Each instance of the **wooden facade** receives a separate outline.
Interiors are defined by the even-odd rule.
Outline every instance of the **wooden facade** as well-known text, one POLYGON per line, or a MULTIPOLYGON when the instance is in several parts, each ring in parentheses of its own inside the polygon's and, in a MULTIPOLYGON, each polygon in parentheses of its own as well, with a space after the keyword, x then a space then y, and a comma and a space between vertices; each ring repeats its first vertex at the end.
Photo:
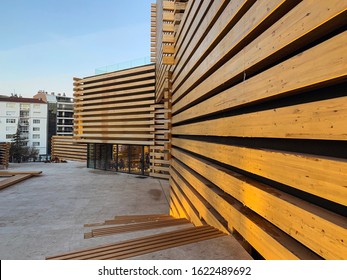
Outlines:
POLYGON ((0 145, 0 169, 7 169, 9 164, 10 150, 10 148, 11 144, 7 142, 1 142, 0 145))
POLYGON ((87 159, 87 145, 82 143, 81 144, 77 143, 74 141, 72 136, 53 136, 51 139, 51 146, 52 148, 51 153, 51 157, 53 160, 56 156, 57 157, 61 160, 84 161, 88 160, 87 159))
POLYGON ((110 144, 133 145, 141 145, 150 147, 150 175, 155 177, 168 178, 169 168, 166 149, 164 145, 168 140, 167 125, 164 120, 164 103, 155 104, 155 64, 150 64, 100 75, 88 77, 81 79, 75 78, 74 89, 75 104, 74 123, 74 140, 79 143, 93 143, 110 144))
POLYGON ((196 225, 207 223, 225 232, 238 236, 251 251, 259 253, 264 259, 347 259, 347 149, 347 31, 347 2, 338 0, 324 1, 249 0, 181 1, 158 1, 152 7, 152 58, 156 63, 156 102, 164 102, 167 115, 170 155, 171 214, 178 218, 187 218, 196 225))

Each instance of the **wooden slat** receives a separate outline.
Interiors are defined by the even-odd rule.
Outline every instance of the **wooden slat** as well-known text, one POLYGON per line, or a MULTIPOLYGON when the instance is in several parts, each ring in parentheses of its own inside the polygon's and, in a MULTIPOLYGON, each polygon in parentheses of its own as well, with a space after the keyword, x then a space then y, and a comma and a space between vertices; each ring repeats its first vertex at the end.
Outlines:
POLYGON ((188 220, 184 219, 171 219, 173 220, 168 220, 154 221, 139 223, 126 225, 116 226, 101 228, 94 229, 90 232, 89 233, 85 233, 84 237, 87 238, 103 236, 116 234, 128 232, 148 230, 165 227, 169 227, 181 225, 190 223, 188 220))
POLYGON ((75 108, 75 112, 80 111, 86 111, 98 109, 114 108, 133 107, 141 106, 146 105, 150 105, 154 104, 154 100, 142 100, 138 101, 126 102, 110 104, 94 105, 86 105, 80 104, 84 107, 77 107, 75 108))
POLYGON ((347 99, 347 97, 341 97, 327 100, 274 109, 252 113, 227 117, 174 127, 172 130, 172 134, 183 135, 225 136, 245 137, 282 138, 311 139, 338 140, 346 140, 347 99))
MULTIPOLYGON (((233 27, 221 40, 218 44, 218 46, 213 49, 207 58, 202 61, 194 70, 194 75, 201 77, 213 66, 217 64, 219 60, 229 53, 234 49, 236 52, 246 45, 250 38, 255 35, 263 29, 266 22, 273 22, 273 18, 277 13, 281 13, 282 10, 290 10, 292 6, 300 1, 272 0, 260 0, 255 2, 255 3, 233 27)), ((173 85, 173 91, 175 92, 172 99, 174 102, 192 86, 194 82, 194 79, 190 79, 180 86, 179 92, 177 86, 181 84, 181 80, 177 80, 173 85)), ((188 71, 192 68, 187 66, 184 70, 181 75, 189 75, 184 71, 188 71)), ((194 58, 191 62, 196 61, 194 58)), ((223 73, 229 73, 228 71, 223 73)))
POLYGON ((195 209, 191 208, 184 208, 183 205, 184 201, 180 201, 172 188, 170 188, 170 203, 171 207, 175 209, 177 213, 176 214, 175 218, 179 219, 180 218, 186 218, 186 219, 191 221, 194 225, 194 217, 196 216, 195 209), (192 214, 192 218, 191 219, 189 213, 192 214))
POLYGON ((80 95, 75 97, 75 101, 85 100, 99 98, 104 98, 111 97, 128 95, 132 95, 136 96, 136 94, 148 93, 149 92, 154 92, 155 87, 151 85, 147 85, 139 88, 130 89, 126 90, 118 90, 110 92, 99 93, 95 93, 87 95, 80 95))
POLYGON ((122 140, 116 139, 108 139, 93 138, 89 139, 76 139, 76 142, 79 143, 103 143, 108 144, 106 143, 113 144, 120 144, 143 145, 152 145, 155 143, 152 141, 147 141, 141 140, 143 141, 137 141, 133 139, 120 139, 122 140))
POLYGON ((130 75, 124 76, 120 76, 122 77, 108 79, 100 82, 96 82, 85 84, 77 84, 79 85, 74 88, 78 89, 84 89, 92 87, 102 86, 110 84, 119 83, 128 83, 132 81, 133 80, 142 80, 150 78, 154 78, 154 73, 152 72, 148 73, 146 73, 133 76, 128 76, 130 75))
POLYGON ((0 171, 0 176, 11 176, 16 175, 29 174, 33 176, 37 176, 42 174, 42 171, 0 171))
POLYGON ((277 151, 254 149, 198 141, 177 139, 173 138, 172 143, 173 145, 235 167, 281 183, 306 192, 343 205, 347 206, 347 190, 344 186, 347 179, 347 162, 343 160, 338 160, 288 153, 277 151))
POLYGON ((131 98, 139 100, 144 99, 153 99, 153 94, 151 93, 147 93, 143 94, 141 93, 137 95, 129 97, 130 96, 126 96, 107 98, 100 98, 89 100, 83 101, 85 100, 81 100, 78 103, 79 107, 81 105, 100 104, 106 103, 117 102, 127 101, 131 100, 131 98))
POLYGON ((198 193, 194 190, 190 184, 183 179, 178 173, 177 170, 170 168, 170 176, 180 188, 197 210, 202 218, 209 224, 213 226, 223 232, 229 235, 229 232, 223 223, 224 222, 215 211, 214 209, 210 207, 209 203, 202 199, 198 193))
POLYGON ((218 190, 210 183, 201 177, 191 172, 187 172, 181 168, 178 170, 183 171, 182 174, 187 180, 193 184, 198 192, 211 203, 212 206, 219 211, 228 222, 228 227, 230 231, 236 230, 260 253, 267 259, 318 259, 320 258, 311 251, 264 219, 244 206, 239 202, 231 197, 227 197, 222 191, 218 190))
POLYGON ((78 144, 78 143, 74 141, 72 136, 53 136, 51 140, 52 142, 52 150, 51 152, 52 158, 57 157, 60 159, 76 161, 86 161, 87 159, 87 145, 85 144, 78 144))
MULTIPOLYGON (((259 54, 254 58, 254 49, 257 45, 252 45, 252 47, 247 48, 250 54, 243 52, 239 53, 221 67, 215 72, 209 76, 209 83, 200 83, 197 87, 190 91, 190 95, 185 97, 178 102, 176 106, 173 106, 173 111, 175 112, 187 104, 202 97, 210 91, 222 84, 234 78, 237 78, 237 75, 244 75, 245 71, 247 72, 249 68, 254 66, 255 63, 259 63, 265 59, 279 48, 286 48, 288 43, 290 44, 296 37, 289 36, 289 42, 284 40, 278 40, 283 45, 279 45, 273 48, 266 48, 267 52, 261 52, 261 57, 259 54), (253 63, 246 64, 245 59, 249 59, 253 63), (221 75, 221 73, 228 73, 228 75, 221 75)), ((325 62, 318 67, 319 68, 306 67, 305 72, 303 76, 297 72, 295 77, 301 77, 305 79, 308 69, 312 69, 316 72, 315 75, 321 75, 325 72, 326 64, 327 62, 329 65, 329 53, 332 51, 338 51, 340 55, 346 47, 342 44, 346 40, 346 36, 345 32, 340 35, 335 37, 323 44, 321 48, 317 48, 321 51, 316 56, 317 59, 321 54, 325 62)), ((344 62, 346 58, 342 57, 338 57, 336 62, 337 64, 333 69, 334 78, 338 78, 342 75, 346 75, 345 68, 346 63, 344 62), (342 73, 340 71, 344 69, 342 73)), ((173 95, 173 102, 182 94, 186 91, 182 88, 179 95, 177 94, 173 95)), ((313 34, 317 37, 321 29, 317 27, 317 31, 313 34)), ((306 35, 305 29, 304 32, 298 34, 306 35)), ((272 42, 278 41, 271 37, 272 42)), ((279 36, 284 36, 281 32, 279 36)), ((281 22, 282 26, 287 26, 282 23, 281 22)), ((297 48, 301 47, 299 43, 297 48)), ((291 32, 292 28, 287 31, 291 32)), ((329 32, 328 28, 325 32, 329 32)))
MULTIPOLYGON (((182 205, 184 210, 187 214, 189 218, 190 221, 196 226, 200 226, 204 225, 200 218, 199 213, 196 209, 195 207, 190 201, 181 191, 175 182, 171 179, 170 182, 171 190, 174 193, 170 193, 170 196, 175 196, 178 203, 182 205)), ((177 205, 177 203, 174 204, 177 205)))
POLYGON ((224 234, 209 226, 202 226, 187 229, 183 229, 170 232, 126 241, 92 248, 46 258, 51 260, 56 259, 88 259, 92 258, 97 259, 118 259, 135 256, 170 248, 192 243, 203 240, 224 236, 224 234))
POLYGON ((113 219, 109 220, 105 220, 104 222, 89 224, 85 224, 84 227, 92 227, 108 225, 125 224, 129 224, 145 222, 153 221, 170 220, 175 219, 171 216, 169 215, 165 215, 159 214, 157 215, 147 215, 125 216, 124 218, 117 216, 113 219))
POLYGON ((154 70, 154 64, 149 64, 151 65, 146 65, 138 67, 126 69, 124 70, 113 72, 105 74, 88 77, 83 78, 78 80, 78 83, 95 82, 95 81, 100 80, 111 78, 115 78, 121 76, 131 75, 135 73, 150 71, 154 70))
MULTIPOLYGON (((347 32, 340 35, 320 44, 315 47, 310 49, 299 55, 293 57, 286 61, 231 88, 224 91, 220 94, 213 97, 173 117, 173 123, 177 123, 181 121, 241 106, 265 100, 271 98, 279 97, 292 92, 309 88, 318 88, 323 84, 335 83, 334 81, 344 79, 347 75, 347 57, 346 59, 347 47, 344 43, 347 32)), ((173 110, 178 110, 180 106, 173 105, 173 110)), ((191 102, 194 100, 189 98, 184 102, 191 102)))
POLYGON ((223 217, 227 217, 230 214, 222 203, 217 199, 218 195, 206 187, 201 183, 202 179, 194 171, 213 183, 224 192, 232 196, 244 205, 266 219, 273 224, 312 250, 326 259, 346 259, 347 249, 344 240, 347 240, 347 222, 345 218, 341 216, 307 202, 299 198, 292 196, 251 179, 211 163, 175 149, 172 154, 185 164, 189 164, 193 171, 181 164, 177 160, 173 160, 172 166, 193 185, 209 201, 216 201, 213 204, 223 217))
POLYGON ((172 79, 177 83, 179 82, 177 79, 179 74, 183 80, 188 76, 189 71, 193 66, 201 57, 207 48, 212 44, 215 37, 221 36, 223 30, 230 24, 231 24, 244 14, 255 1, 239 0, 233 1, 213 1, 212 3, 206 2, 202 3, 200 7, 197 1, 192 8, 192 12, 187 20, 192 25, 190 26, 186 25, 182 32, 185 36, 181 36, 177 41, 175 47, 177 50, 177 54, 176 58, 178 62, 173 73, 172 79), (192 18, 197 11, 196 17, 199 18, 201 15, 206 13, 205 19, 201 22, 197 19, 192 18), (226 8, 226 2, 230 2, 229 3, 226 8), (189 58, 193 58, 192 62, 189 58), (184 71, 181 75, 180 72, 184 71))
POLYGON ((33 176, 30 174, 16 174, 18 175, 14 175, 8 179, 0 180, 0 190, 1 190, 8 187, 13 185, 17 183, 27 179, 33 176))

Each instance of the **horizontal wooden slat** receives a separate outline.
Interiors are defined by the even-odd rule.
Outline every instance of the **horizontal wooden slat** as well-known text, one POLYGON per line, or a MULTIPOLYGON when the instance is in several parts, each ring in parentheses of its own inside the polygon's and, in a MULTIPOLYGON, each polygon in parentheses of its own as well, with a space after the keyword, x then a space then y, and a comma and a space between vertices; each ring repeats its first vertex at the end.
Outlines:
POLYGON ((92 258, 101 259, 119 259, 143 254, 156 251, 170 248, 203 240, 224 236, 224 234, 209 226, 201 226, 173 231, 166 233, 149 236, 130 240, 106 245, 82 250, 45 258, 48 259, 88 259, 92 258))
MULTIPOLYGON (((104 110, 108 108, 115 108, 134 107, 150 105, 154 104, 154 100, 140 100, 142 101, 123 102, 117 102, 112 104, 92 105, 86 105, 80 104, 83 106, 79 107, 75 107, 75 112, 82 111, 87 111, 100 109, 104 110)), ((147 109, 149 110, 148 106, 147 109)))
MULTIPOLYGON (((182 167, 178 170, 183 172, 180 174, 188 181, 192 183, 200 194, 211 203, 212 206, 227 220, 229 230, 232 231, 236 230, 260 253, 267 259, 319 259, 318 256, 298 242, 255 213, 244 206, 232 197, 228 197, 219 190, 217 190, 206 180, 182 167)), ((175 168, 180 166, 175 163, 175 168)))
POLYGON ((75 100, 76 101, 82 100, 81 101, 89 99, 103 98, 119 96, 130 95, 134 95, 135 99, 137 94, 147 93, 150 92, 154 92, 155 87, 152 85, 148 85, 140 88, 129 89, 123 90, 116 90, 111 92, 97 93, 90 94, 86 95, 76 95, 75 100))
POLYGON ((79 83, 83 83, 101 80, 105 79, 114 78, 121 76, 132 75, 140 72, 153 71, 154 69, 154 64, 150 64, 152 65, 146 65, 138 67, 126 69, 124 70, 113 72, 105 74, 88 77, 83 78, 78 80, 79 83))
POLYGON ((280 138, 313 139, 338 140, 346 140, 347 136, 346 124, 347 114, 347 97, 341 97, 322 101, 309 103, 246 114, 206 121, 174 127, 172 130, 172 134, 183 135, 225 136, 250 137, 280 138))
MULTIPOLYGON (((202 218, 209 224, 213 226, 223 232, 229 235, 229 233, 222 221, 217 218, 218 216, 214 209, 210 207, 206 201, 202 200, 199 194, 184 180, 180 176, 177 171, 171 168, 170 171, 171 181, 174 180, 177 186, 178 184, 180 189, 184 193, 197 210, 202 218)), ((174 184, 170 185, 173 186, 174 184)))
POLYGON ((172 179, 170 182, 171 189, 170 190, 170 197, 173 197, 173 201, 175 201, 176 208, 178 205, 179 212, 182 216, 182 212, 183 212, 188 216, 190 221, 196 226, 200 226, 204 225, 200 218, 199 213, 196 209, 195 207, 186 197, 180 190, 176 184, 172 179))
MULTIPOLYGON (((194 75, 200 77, 215 64, 223 57, 233 49, 239 49, 246 44, 247 40, 261 29, 265 22, 271 21, 271 18, 282 9, 288 9, 292 8, 288 5, 290 1, 280 0, 258 0, 223 38, 219 43, 217 47, 214 48, 206 59, 201 62, 194 71, 194 75)), ((182 81, 179 79, 173 83, 173 90, 176 91, 172 100, 174 102, 193 85, 195 79, 188 79, 180 88, 178 92, 178 86, 182 81)), ((192 68, 187 65, 181 75, 188 75, 188 71, 192 68)), ((292 5, 299 1, 291 1, 292 5)), ((193 59, 189 61, 192 63, 197 60, 193 59)), ((228 71, 223 73, 229 73, 228 71)), ((232 62, 233 60, 228 61, 232 62)))
POLYGON ((343 160, 337 160, 300 154, 295 154, 278 151, 265 150, 246 148, 185 139, 174 139, 171 140, 173 145, 232 166, 281 183, 303 191, 329 200, 347 206, 347 190, 344 186, 347 179, 347 162, 343 160))
POLYGON ((85 84, 83 84, 79 83, 75 88, 79 90, 82 89, 80 90, 86 89, 92 87, 98 87, 110 84, 121 83, 128 83, 132 81, 133 80, 145 80, 149 78, 154 78, 154 73, 152 72, 148 73, 146 73, 133 76, 123 76, 119 78, 114 78, 105 80, 100 82, 96 82, 85 84))
POLYGON ((114 144, 122 144, 127 145, 125 144, 136 145, 153 145, 154 143, 155 142, 151 140, 147 140, 123 139, 116 139, 118 138, 112 139, 102 139, 98 137, 94 138, 86 139, 79 139, 77 138, 74 140, 78 143, 95 143, 114 144))
POLYGON ((144 94, 138 94, 135 96, 125 96, 109 98, 99 98, 91 100, 85 100, 87 101, 81 100, 79 103, 78 101, 78 106, 83 106, 91 104, 101 104, 106 103, 128 101, 132 99, 140 100, 143 99, 153 99, 153 94, 151 93, 148 93, 144 94))
POLYGON ((127 109, 109 110, 92 111, 82 112, 75 112, 75 117, 84 116, 88 116, 99 115, 104 116, 110 114, 115 114, 132 113, 136 113, 136 112, 140 113, 147 112, 151 112, 152 110, 149 106, 148 107, 132 108, 127 109))
MULTIPOLYGON (((209 76, 209 82, 205 83, 200 83, 197 87, 190 91, 189 95, 182 98, 177 104, 173 106, 173 113, 186 105, 202 97, 210 91, 229 80, 230 80, 238 75, 244 74, 244 71, 248 72, 246 66, 250 67, 264 59, 273 52, 278 50, 280 47, 284 48, 295 39, 291 37, 288 37, 290 41, 270 39, 273 42, 279 41, 282 45, 276 46, 276 49, 267 49, 267 52, 261 52, 262 56, 256 55, 257 61, 254 57, 254 52, 255 44, 246 49, 249 50, 250 54, 243 52, 238 53, 238 54, 222 66, 215 72, 209 76), (246 64, 245 59, 252 61, 252 64, 246 64), (221 75, 221 73, 228 73, 228 75, 221 75)), ((341 34, 314 48, 313 52, 316 52, 315 57, 320 59, 321 64, 315 64, 316 67, 313 68, 309 66, 299 68, 304 68, 304 76, 296 70, 297 66, 291 65, 292 69, 297 77, 305 80, 307 76, 309 77, 313 74, 306 75, 308 70, 309 69, 315 72, 314 75, 319 76, 326 75, 326 66, 329 65, 330 52, 337 65, 332 68, 333 70, 330 75, 331 79, 336 79, 346 75, 345 60, 347 58, 338 56, 334 58, 334 53, 345 53, 346 46, 342 43, 345 42, 346 32, 341 34)), ((173 97, 173 102, 180 96, 176 93, 173 97)), ((182 94, 186 91, 180 88, 180 93, 182 94)), ((304 32, 298 34, 303 35, 308 31, 304 30, 304 32)), ((326 81, 323 78, 320 83, 326 81)), ((284 81, 280 79, 279 82, 283 83, 284 81)), ((284 36, 281 32, 279 36, 284 36)), ((293 84, 294 80, 297 84, 297 79, 294 79, 293 84)), ((288 32, 291 32, 291 28, 288 32)))
POLYGON ((151 221, 125 225, 112 226, 108 227, 94 229, 90 232, 85 233, 85 238, 98 237, 103 236, 123 233, 128 232, 148 230, 156 229, 157 228, 177 226, 191 223, 188 220, 184 219, 171 219, 169 220, 151 221))
MULTIPOLYGON (((181 121, 222 111, 228 109, 257 102, 287 94, 292 92, 309 88, 318 88, 323 83, 332 83, 337 79, 341 79, 347 76, 347 59, 345 55, 347 52, 346 46, 340 36, 346 37, 345 32, 339 36, 323 43, 274 67, 255 76, 219 94, 173 117, 173 123, 177 123, 181 121)), ((173 105, 173 110, 178 110, 180 106, 173 105)), ((187 103, 193 100, 186 100, 187 103)))
MULTIPOLYGON (((189 164, 192 169, 213 183, 226 193, 228 193, 247 207, 251 209, 312 250, 326 259, 345 259, 347 250, 344 240, 347 239, 347 222, 345 218, 341 216, 309 203, 303 200, 287 194, 241 175, 181 151, 174 149, 172 152, 173 156, 185 164, 189 164)), ((186 178, 200 191, 202 187, 199 184, 198 175, 179 164, 178 160, 173 160, 173 166, 180 174, 186 178)), ((219 211, 223 217, 230 215, 222 206, 219 211)), ((212 200, 212 195, 216 195, 207 190, 206 197, 212 200)))

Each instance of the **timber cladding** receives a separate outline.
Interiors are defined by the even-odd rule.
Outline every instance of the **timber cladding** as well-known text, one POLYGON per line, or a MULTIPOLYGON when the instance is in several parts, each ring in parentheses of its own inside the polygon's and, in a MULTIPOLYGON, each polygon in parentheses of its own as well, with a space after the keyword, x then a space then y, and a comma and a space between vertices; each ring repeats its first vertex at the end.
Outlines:
POLYGON ((143 65, 145 66, 136 67, 100 75, 88 77, 81 79, 75 78, 74 89, 75 102, 74 125, 74 140, 79 143, 101 143, 129 145, 141 145, 150 146, 150 176, 168 179, 169 173, 169 168, 168 147, 166 146, 169 141, 169 122, 167 116, 168 111, 164 102, 155 104, 155 64, 143 65))
POLYGON ((79 142, 84 143, 102 143, 121 144, 154 145, 154 128, 150 126, 154 124, 154 87, 155 79, 154 64, 142 66, 100 75, 88 77, 81 79, 75 78, 74 89, 75 102, 74 123, 74 139, 79 142))
POLYGON ((52 159, 57 156, 60 160, 85 161, 87 160, 87 145, 82 143, 83 144, 77 143, 74 141, 72 136, 53 136, 51 140, 52 143, 51 148, 52 146, 51 155, 52 159))
POLYGON ((7 169, 9 164, 10 150, 10 148, 11 144, 7 142, 1 142, 0 145, 0 168, 3 169, 7 169))
MULTIPOLYGON (((172 118, 171 131, 171 161, 170 174, 171 196, 171 214, 176 217, 187 218, 198 226, 204 221, 225 232, 229 232, 241 237, 265 259, 347 259, 347 152, 346 148, 347 132, 347 31, 347 2, 338 0, 325 1, 243 0, 227 1, 218 0, 214 1, 188 1, 178 27, 174 31, 174 65, 163 64, 161 45, 162 21, 156 17, 156 37, 157 100, 164 99, 168 104, 172 118)), ((166 1, 158 0, 155 9, 156 15, 161 14, 166 1)))

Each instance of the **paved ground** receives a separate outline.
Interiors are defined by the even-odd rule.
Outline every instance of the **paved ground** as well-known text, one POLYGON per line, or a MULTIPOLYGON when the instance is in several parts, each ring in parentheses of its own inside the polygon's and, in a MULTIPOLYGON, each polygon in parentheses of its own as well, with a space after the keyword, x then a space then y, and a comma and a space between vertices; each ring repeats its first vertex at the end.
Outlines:
MULTIPOLYGON (((24 170, 43 171, 41 176, 32 178, 0 191, 0 259, 43 259, 48 256, 129 239, 151 234, 174 230, 170 228, 87 239, 83 239, 83 235, 88 229, 83 227, 83 224, 101 222, 117 215, 146 214, 168 214, 168 200, 169 186, 167 181, 150 178, 140 179, 133 175, 118 174, 107 171, 102 171, 85 168, 85 164, 75 162, 67 163, 43 163, 11 164, 9 170, 14 171, 24 170)), ((194 246, 189 245, 143 256, 142 259, 250 259, 250 257, 232 237, 222 237, 224 238, 201 242, 194 246)))

